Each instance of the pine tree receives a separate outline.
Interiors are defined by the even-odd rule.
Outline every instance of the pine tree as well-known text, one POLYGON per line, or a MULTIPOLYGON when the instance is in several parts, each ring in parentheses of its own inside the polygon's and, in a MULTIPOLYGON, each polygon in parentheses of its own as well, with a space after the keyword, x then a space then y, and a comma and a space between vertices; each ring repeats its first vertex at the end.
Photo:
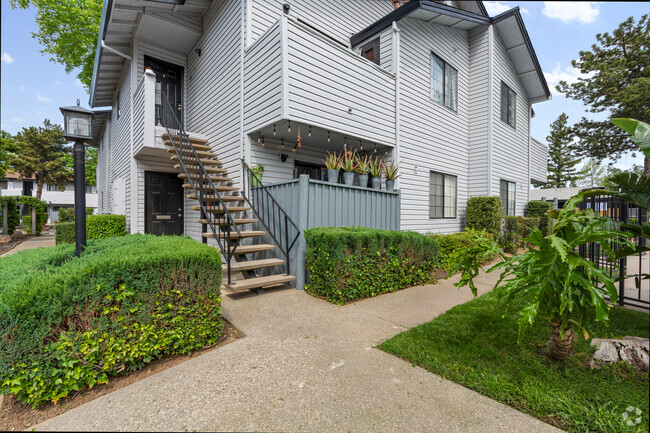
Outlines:
POLYGON ((568 116, 563 112, 551 125, 551 132, 546 138, 549 145, 548 150, 548 181, 542 188, 562 188, 574 185, 580 177, 575 166, 579 163, 580 159, 574 155, 572 144, 574 135, 571 127, 567 126, 568 116))

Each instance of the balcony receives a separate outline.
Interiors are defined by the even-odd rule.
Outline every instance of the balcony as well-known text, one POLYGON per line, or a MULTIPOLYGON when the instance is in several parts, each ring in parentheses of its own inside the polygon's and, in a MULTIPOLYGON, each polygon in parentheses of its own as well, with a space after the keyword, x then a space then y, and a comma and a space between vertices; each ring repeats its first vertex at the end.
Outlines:
POLYGON ((336 131, 341 134, 393 147, 395 143, 395 76, 303 23, 292 18, 284 16, 277 22, 246 51, 244 61, 245 87, 244 101, 245 117, 244 130, 249 134, 282 120, 290 120, 324 130, 336 131))

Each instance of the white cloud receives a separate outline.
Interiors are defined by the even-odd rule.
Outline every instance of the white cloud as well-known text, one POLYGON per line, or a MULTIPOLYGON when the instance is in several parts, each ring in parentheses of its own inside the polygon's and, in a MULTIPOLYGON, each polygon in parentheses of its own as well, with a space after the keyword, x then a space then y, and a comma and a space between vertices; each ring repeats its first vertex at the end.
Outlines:
POLYGON ((40 94, 38 91, 34 90, 34 92, 36 95, 36 97, 37 101, 42 102, 50 102, 51 100, 51 99, 40 94))
POLYGON ((11 119, 12 122, 21 123, 26 121, 22 118, 18 117, 15 117, 11 119))
POLYGON ((590 23, 594 21, 601 11, 595 2, 553 1, 544 2, 543 14, 552 19, 558 19, 566 23, 577 21, 581 23, 590 23))
POLYGON ((58 81, 58 80, 53 83, 58 86, 59 86, 63 84, 63 83, 62 81, 58 81))
MULTIPOLYGON (((495 16, 507 11, 513 8, 513 6, 504 4, 497 1, 485 1, 484 4, 489 15, 490 16, 495 16)), ((530 12, 524 8, 520 8, 520 12, 524 14, 528 14, 530 12)))
POLYGON ((76 79, 75 84, 77 86, 81 88, 84 88, 84 84, 78 79, 76 79))
POLYGON ((5 63, 9 64, 14 62, 16 60, 4 51, 1 55, 0 59, 2 63, 5 63))
POLYGON ((570 84, 571 83, 577 82, 577 80, 581 75, 579 71, 571 66, 567 67, 563 70, 558 62, 551 72, 544 72, 544 75, 553 95, 558 96, 562 96, 562 94, 559 94, 555 88, 556 85, 561 81, 565 81, 570 84))

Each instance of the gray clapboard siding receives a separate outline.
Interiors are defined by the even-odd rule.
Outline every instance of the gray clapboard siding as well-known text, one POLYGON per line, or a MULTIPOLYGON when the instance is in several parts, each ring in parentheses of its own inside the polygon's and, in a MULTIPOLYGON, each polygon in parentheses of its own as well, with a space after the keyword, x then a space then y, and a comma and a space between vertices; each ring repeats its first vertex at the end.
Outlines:
POLYGON ((245 131, 250 131, 265 125, 274 120, 281 118, 282 114, 282 43, 280 21, 278 21, 260 38, 252 46, 247 49, 244 60, 245 80, 246 85, 244 93, 245 109, 245 118, 244 127, 245 131))
MULTIPOLYGON (((134 112, 133 117, 134 122, 133 141, 134 139, 133 148, 133 155, 137 154, 141 148, 145 145, 144 141, 145 121, 145 86, 144 80, 140 80, 135 92, 133 99, 133 108, 134 112)), ((152 146, 152 142, 147 145, 152 146)))
POLYGON ((462 230, 465 204, 468 194, 468 144, 469 46, 467 32, 413 20, 400 20, 401 84, 400 107, 401 114, 399 147, 400 169, 402 175, 398 180, 398 186, 402 193, 401 229, 425 232, 454 232, 462 230), (430 100, 430 64, 432 51, 458 70, 458 112, 430 100), (453 219, 429 219, 430 170, 457 176, 457 217, 453 219))
POLYGON ((111 178, 110 161, 110 146, 111 142, 110 138, 111 124, 110 119, 106 119, 106 124, 105 124, 98 150, 98 157, 96 173, 98 196, 98 213, 110 213, 111 209, 110 202, 110 182, 111 178))
POLYGON ((392 49, 393 41, 392 43, 393 34, 392 27, 380 33, 380 65, 388 71, 392 71, 393 60, 393 56, 392 49))
POLYGON ((548 150, 546 144, 531 137, 530 166, 531 164, 531 178, 539 182, 547 182, 547 160, 548 150))
POLYGON ((349 44, 349 38, 389 13, 394 9, 390 0, 356 0, 352 1, 344 0, 296 0, 289 2, 282 0, 251 0, 251 37, 253 42, 262 35, 282 16, 282 6, 285 2, 291 4, 290 14, 298 17, 347 45, 349 44))
MULTIPOLYGON (((186 81, 187 94, 186 112, 186 130, 205 135, 232 178, 237 182, 240 170, 240 153, 242 137, 240 133, 240 76, 242 40, 242 20, 245 2, 220 0, 213 2, 210 8, 203 18, 203 35, 188 54, 186 81), (201 47, 202 53, 200 57, 194 50, 201 47)), ((192 202, 186 199, 185 226, 185 233, 198 240, 201 240, 201 226, 198 222, 199 212, 191 210, 192 202)))
POLYGON ((516 215, 523 215, 528 196, 530 181, 528 173, 528 145, 529 129, 528 120, 529 112, 528 97, 522 84, 518 77, 496 29, 494 29, 494 81, 492 90, 493 94, 493 128, 492 187, 493 195, 498 195, 500 188, 500 178, 516 183, 516 215), (516 128, 512 127, 501 119, 500 115, 501 89, 501 80, 517 93, 516 114, 516 128))
POLYGON ((395 117, 395 81, 394 76, 373 63, 342 47, 298 22, 289 19, 285 21, 288 25, 288 61, 289 77, 288 112, 291 119, 341 133, 363 138, 369 141, 392 145, 395 141, 394 121, 395 117))

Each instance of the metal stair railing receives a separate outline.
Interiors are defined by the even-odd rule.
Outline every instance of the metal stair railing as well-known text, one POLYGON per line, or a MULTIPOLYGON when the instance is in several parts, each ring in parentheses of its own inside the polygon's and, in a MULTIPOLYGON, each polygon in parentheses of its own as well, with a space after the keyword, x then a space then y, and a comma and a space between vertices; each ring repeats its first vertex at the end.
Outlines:
POLYGON ((279 203, 275 199, 266 186, 262 184, 261 180, 251 169, 242 158, 243 175, 242 184, 242 195, 270 236, 283 254, 286 260, 286 273, 290 275, 290 262, 289 253, 299 238, 300 230, 293 220, 289 216, 279 203), (290 231, 295 232, 295 235, 290 235, 290 231))
POLYGON ((226 259, 228 284, 231 284, 231 262, 237 247, 241 241, 241 233, 202 162, 177 116, 174 109, 169 102, 164 90, 162 93, 161 122, 165 128, 178 158, 180 167, 198 200, 201 210, 202 217, 206 220, 223 255, 226 259), (233 231, 236 235, 233 242, 233 231))

